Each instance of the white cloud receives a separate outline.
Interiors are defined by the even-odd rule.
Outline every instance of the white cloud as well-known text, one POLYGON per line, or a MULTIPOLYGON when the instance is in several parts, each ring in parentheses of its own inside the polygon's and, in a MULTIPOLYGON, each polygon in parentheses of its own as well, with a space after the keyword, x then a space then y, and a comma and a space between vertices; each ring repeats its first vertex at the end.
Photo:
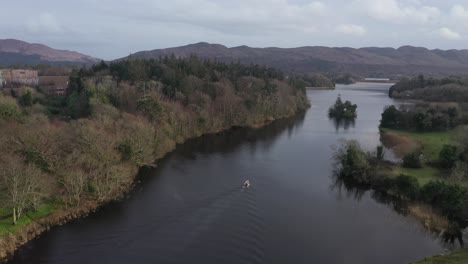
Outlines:
POLYGON ((440 37, 451 40, 456 40, 461 39, 462 36, 457 32, 450 29, 446 27, 439 28, 436 32, 440 37))
POLYGON ((359 36, 364 36, 367 32, 367 30, 363 27, 358 25, 348 24, 340 24, 342 25, 338 25, 335 29, 336 32, 348 35, 359 36))
POLYGON ((409 1, 385 0, 355 0, 354 2, 357 7, 365 11, 372 18, 396 24, 428 24, 438 19, 441 14, 439 8, 432 6, 424 6, 418 1, 409 1))
POLYGON ((460 5, 456 5, 452 7, 451 12, 451 16, 456 19, 459 19, 468 21, 468 10, 463 7, 465 6, 460 5))
POLYGON ((63 32, 63 31, 62 27, 58 21, 55 17, 55 16, 49 13, 41 13, 38 17, 34 18, 28 20, 25 25, 27 30, 32 33, 50 33, 54 34, 63 32))
POLYGON ((210 29, 224 34, 241 35, 263 35, 285 31, 300 33, 318 32, 328 20, 320 19, 332 15, 327 5, 323 1, 299 2, 293 3, 287 0, 249 0, 227 1, 201 0, 167 1, 163 5, 157 1, 139 0, 122 0, 124 8, 119 8, 114 5, 115 0, 102 0, 102 11, 113 16, 119 16, 133 21, 138 20, 148 23, 172 23, 185 24, 190 27, 197 27, 210 29))

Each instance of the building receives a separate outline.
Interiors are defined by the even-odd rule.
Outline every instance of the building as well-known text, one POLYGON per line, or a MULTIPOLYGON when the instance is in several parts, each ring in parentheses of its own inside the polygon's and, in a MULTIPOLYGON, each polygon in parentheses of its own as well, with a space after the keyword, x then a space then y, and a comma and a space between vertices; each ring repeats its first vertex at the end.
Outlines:
POLYGON ((39 79, 39 86, 44 92, 45 93, 50 96, 66 96, 67 92, 69 77, 67 76, 40 76, 39 79))
POLYGON ((367 82, 381 82, 385 83, 390 82, 390 79, 388 78, 365 78, 364 81, 367 82))
POLYGON ((11 70, 0 70, 0 88, 9 87, 28 86, 35 87, 39 85, 39 81, 38 72, 33 70, 29 70, 17 69, 11 70))

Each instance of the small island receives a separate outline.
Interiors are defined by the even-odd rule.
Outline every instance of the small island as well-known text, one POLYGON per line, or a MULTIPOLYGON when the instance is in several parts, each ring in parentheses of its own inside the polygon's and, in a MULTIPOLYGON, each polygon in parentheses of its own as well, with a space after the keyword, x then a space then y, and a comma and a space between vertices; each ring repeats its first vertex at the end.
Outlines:
POLYGON ((342 102, 341 97, 342 96, 338 96, 337 100, 333 106, 329 108, 329 112, 328 113, 329 117, 332 118, 340 120, 344 119, 348 120, 355 119, 357 116, 357 105, 353 104, 349 101, 342 102))

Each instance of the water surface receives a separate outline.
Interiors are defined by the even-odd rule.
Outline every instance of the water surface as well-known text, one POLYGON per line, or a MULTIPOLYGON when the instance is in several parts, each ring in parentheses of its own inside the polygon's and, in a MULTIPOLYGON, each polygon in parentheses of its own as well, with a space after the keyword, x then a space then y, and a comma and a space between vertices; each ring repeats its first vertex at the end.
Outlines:
POLYGON ((358 140, 366 149, 373 150, 379 143, 378 124, 384 107, 393 103, 387 96, 389 84, 357 84, 349 86, 340 86, 334 91, 308 91, 312 106, 305 114, 286 120, 281 120, 261 129, 238 129, 216 135, 205 136, 182 145, 160 162, 159 167, 144 177, 141 183, 127 200, 108 206, 92 216, 52 230, 30 243, 17 254, 12 263, 283 263, 344 263, 348 264, 405 263, 443 252, 443 248, 438 239, 423 230, 416 221, 399 214, 388 205, 378 202, 368 191, 361 196, 333 186, 331 148, 341 138, 358 140), (327 118, 327 111, 339 95, 345 100, 350 100, 358 105, 358 119, 346 129, 327 118), (242 191, 240 186, 248 178, 252 184, 250 189, 242 191))

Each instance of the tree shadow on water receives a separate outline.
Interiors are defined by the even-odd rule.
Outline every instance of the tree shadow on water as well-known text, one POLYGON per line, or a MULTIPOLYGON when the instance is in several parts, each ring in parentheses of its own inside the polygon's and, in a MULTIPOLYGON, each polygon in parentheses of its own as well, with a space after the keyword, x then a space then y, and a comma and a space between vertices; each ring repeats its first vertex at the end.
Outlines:
MULTIPOLYGON (((369 193, 371 198, 377 202, 388 206, 398 214, 409 218, 411 214, 410 209, 411 203, 406 200, 390 195, 384 192, 374 190, 368 185, 364 184, 360 184, 354 181, 341 176, 339 168, 334 168, 332 176, 333 181, 330 187, 331 191, 337 191, 339 199, 344 196, 351 198, 357 201, 361 201, 365 194, 369 193)), ((425 231, 435 237, 445 248, 453 250, 464 247, 463 230, 466 226, 462 223, 459 223, 454 221, 450 221, 447 229, 442 231, 433 229, 422 223, 422 226, 425 231)))
POLYGON ((355 118, 341 118, 329 117, 329 119, 333 124, 337 133, 341 129, 342 129, 346 131, 350 129, 355 127, 355 118))

